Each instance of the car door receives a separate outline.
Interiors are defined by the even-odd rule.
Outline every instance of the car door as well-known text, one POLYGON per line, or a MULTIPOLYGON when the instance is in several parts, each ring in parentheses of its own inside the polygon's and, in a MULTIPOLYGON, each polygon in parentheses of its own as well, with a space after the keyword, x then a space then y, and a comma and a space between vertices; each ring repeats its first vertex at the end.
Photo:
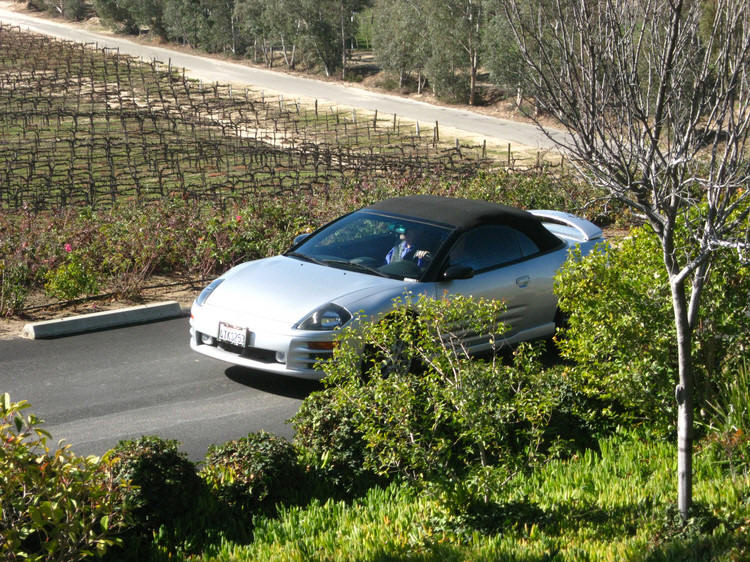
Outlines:
POLYGON ((534 242, 521 232, 507 225, 483 225, 464 233, 456 242, 449 253, 443 271, 451 267, 470 268, 464 272, 469 278, 440 281, 441 288, 450 292, 481 298, 502 300, 507 307, 502 319, 507 328, 500 338, 515 341, 536 337, 554 329, 555 300, 552 289, 554 275, 557 268, 557 258, 547 255, 542 255, 534 242))

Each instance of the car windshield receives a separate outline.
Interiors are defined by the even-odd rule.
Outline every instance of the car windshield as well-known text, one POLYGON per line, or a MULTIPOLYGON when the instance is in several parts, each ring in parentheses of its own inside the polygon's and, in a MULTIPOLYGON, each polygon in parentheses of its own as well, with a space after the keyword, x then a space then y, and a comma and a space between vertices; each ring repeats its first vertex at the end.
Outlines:
POLYGON ((325 265, 376 275, 401 279, 421 279, 441 246, 452 230, 446 227, 413 219, 384 215, 368 211, 357 211, 327 226, 307 239, 286 255, 325 265))

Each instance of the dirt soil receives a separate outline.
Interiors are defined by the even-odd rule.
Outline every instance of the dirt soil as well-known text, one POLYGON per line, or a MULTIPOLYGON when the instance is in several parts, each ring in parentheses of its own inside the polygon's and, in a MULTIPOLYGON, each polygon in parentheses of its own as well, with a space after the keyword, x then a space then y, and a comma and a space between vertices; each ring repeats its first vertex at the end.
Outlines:
POLYGON ((204 285, 204 283, 185 282, 167 277, 156 276, 152 278, 150 284, 137 299, 129 299, 106 296, 78 301, 66 302, 61 303, 47 297, 41 292, 30 295, 26 303, 26 308, 22 314, 16 317, 8 318, 0 318, 0 339, 10 339, 21 336, 22 329, 26 324, 36 322, 141 305, 167 301, 177 301, 183 307, 189 307, 204 285))

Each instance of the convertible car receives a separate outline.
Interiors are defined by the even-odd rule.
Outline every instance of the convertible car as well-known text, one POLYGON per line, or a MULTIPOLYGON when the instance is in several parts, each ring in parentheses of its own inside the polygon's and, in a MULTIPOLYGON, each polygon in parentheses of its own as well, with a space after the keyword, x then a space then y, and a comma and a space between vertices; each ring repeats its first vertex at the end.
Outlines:
POLYGON ((542 210, 528 212, 484 201, 417 195, 384 200, 341 217, 309 234, 299 236, 285 254, 240 264, 210 283, 193 303, 191 311, 190 347, 195 351, 224 361, 282 375, 318 379, 324 374, 315 368, 315 362, 332 354, 335 329, 345 328, 357 314, 375 319, 393 309, 393 300, 407 294, 439 297, 447 293, 504 300, 507 308, 503 320, 508 327, 500 343, 507 344, 554 335, 557 317, 556 299, 553 293, 553 276, 576 244, 587 254, 602 237, 602 231, 589 221, 567 213, 542 210))

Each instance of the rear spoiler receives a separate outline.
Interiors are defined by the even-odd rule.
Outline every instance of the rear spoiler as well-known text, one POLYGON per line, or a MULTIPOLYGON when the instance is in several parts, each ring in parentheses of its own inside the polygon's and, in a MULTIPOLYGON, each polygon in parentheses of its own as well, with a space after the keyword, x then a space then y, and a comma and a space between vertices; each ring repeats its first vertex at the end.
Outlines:
POLYGON ((552 210, 529 210, 530 213, 542 219, 545 227, 553 233, 576 239, 582 242, 602 238, 603 232, 599 227, 587 220, 572 214, 564 212, 552 210))

